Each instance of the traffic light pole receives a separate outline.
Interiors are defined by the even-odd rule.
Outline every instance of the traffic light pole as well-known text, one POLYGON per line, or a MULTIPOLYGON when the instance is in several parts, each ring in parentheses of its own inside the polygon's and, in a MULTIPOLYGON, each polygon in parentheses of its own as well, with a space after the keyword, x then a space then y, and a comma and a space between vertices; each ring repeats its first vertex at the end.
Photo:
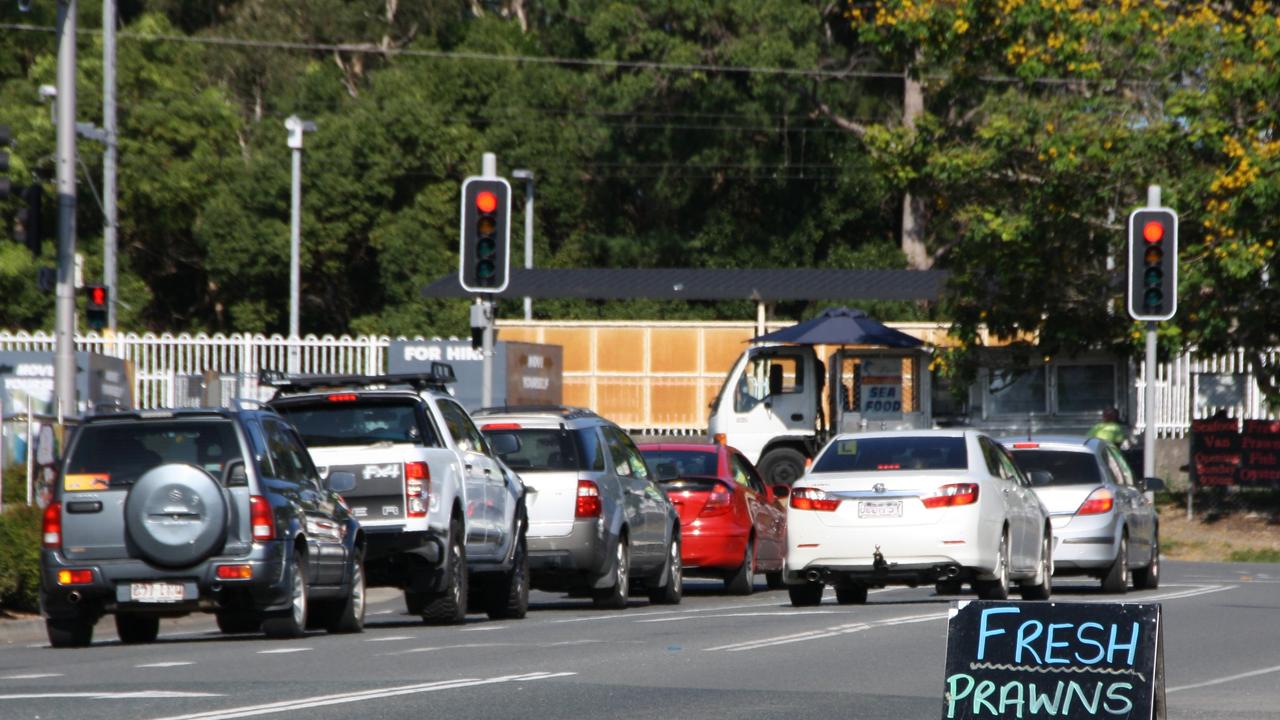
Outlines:
MULTIPOLYGON (((1155 476, 1156 458, 1156 375, 1157 323, 1149 320, 1146 331, 1146 342, 1144 408, 1145 425, 1144 429, 1143 478, 1155 476)), ((1148 189, 1147 207, 1155 209, 1161 207, 1161 188, 1157 185, 1150 185, 1148 189)))
MULTIPOLYGON (((494 343, 495 307, 492 294, 486 294, 481 301, 483 309, 485 323, 483 332, 482 359, 482 391, 481 402, 483 407, 492 407, 493 386, 492 388, 494 343)), ((482 176, 486 178, 497 178, 496 154, 492 153, 483 153, 482 158, 482 176)))
POLYGON ((76 415, 77 410, 74 336, 75 330, 75 296, 74 277, 76 234, 76 70, 77 0, 60 0, 58 7, 58 51, 57 68, 56 185, 58 201, 58 245, 55 317, 55 390, 59 420, 76 415))

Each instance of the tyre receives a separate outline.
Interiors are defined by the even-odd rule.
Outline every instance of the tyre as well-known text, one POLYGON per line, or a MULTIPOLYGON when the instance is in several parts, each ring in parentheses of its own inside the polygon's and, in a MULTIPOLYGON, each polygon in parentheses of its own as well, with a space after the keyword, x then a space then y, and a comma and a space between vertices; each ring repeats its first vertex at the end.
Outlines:
POLYGON ((424 609, 427 601, 427 594, 422 592, 417 592, 405 590, 404 597, 406 608, 406 612, 411 615, 422 615, 424 609))
POLYGON ((261 628, 262 620, 257 614, 246 611, 221 610, 216 613, 216 620, 219 630, 225 634, 241 634, 258 632, 261 628))
POLYGON ((597 608, 608 609, 621 609, 627 606, 629 594, 629 549, 626 536, 622 534, 616 544, 613 573, 613 582, 611 587, 593 590, 593 603, 597 608))
POLYGON ((1102 579, 1101 588, 1104 592, 1110 593, 1123 594, 1127 592, 1130 581, 1128 563, 1128 539, 1127 532, 1122 536, 1118 552, 1116 557, 1102 579))
POLYGON ((1133 582, 1136 589, 1150 590, 1158 588, 1160 579, 1160 554, 1158 530, 1152 541, 1152 551, 1150 561, 1148 565, 1133 572, 1133 582))
POLYGON ((994 580, 974 580, 974 586, 979 599, 988 600, 1006 600, 1009 596, 1009 561, 1010 542, 1007 530, 1001 535, 994 580))
POLYGON ((807 582, 800 585, 788 585, 788 592, 791 603, 794 607, 803 607, 820 605, 825 588, 825 584, 818 582, 807 582))
POLYGON ((329 633, 363 633, 366 607, 366 584, 362 560, 358 557, 353 560, 350 572, 351 581, 349 595, 333 608, 325 619, 324 626, 329 633))
POLYGON ((782 447, 770 451, 762 458, 758 468, 767 485, 783 485, 790 486, 803 474, 806 460, 805 456, 798 451, 791 448, 782 447))
POLYGON ((1039 566, 1035 578, 1020 585, 1019 590, 1021 597, 1025 600, 1048 600, 1052 593, 1052 542, 1051 537, 1047 532, 1042 540, 1039 566))
POLYGON ((262 630, 269 638, 296 638, 305 634, 308 618, 308 594, 305 576, 305 565, 301 556, 295 552, 289 581, 290 589, 290 606, 287 610, 267 616, 262 623, 262 630))
POLYGON ((526 532, 522 527, 519 533, 510 571, 501 575, 498 579, 485 588, 484 610, 491 619, 520 619, 526 616, 529 602, 528 565, 526 532))
POLYGON ((450 524, 446 562, 447 584, 442 592, 427 595, 421 614, 424 621, 431 624, 461 624, 465 619, 467 609, 466 605, 468 594, 468 575, 466 562, 464 532, 460 520, 454 519, 450 524))
POLYGON ((868 595, 868 587, 859 583, 846 582, 835 585, 835 591, 838 605, 866 604, 868 595))
POLYGON ((659 579, 666 578, 666 582, 651 589, 649 593, 650 602, 656 604, 667 604, 672 605, 681 603, 683 592, 683 569, 681 551, 682 546, 679 537, 674 536, 669 546, 667 561, 659 579))
POLYGON ((769 590, 778 590, 783 589, 786 585, 784 580, 782 571, 765 573, 766 583, 769 590))
POLYGON ((963 587, 963 582, 955 579, 950 579, 946 580, 940 580, 935 583, 935 592, 939 595, 956 595, 961 594, 963 587))
POLYGON ((46 619, 46 629, 50 644, 53 648, 66 648, 85 647, 91 644, 95 622, 81 616, 66 618, 52 618, 46 619))
POLYGON ((730 576, 725 579, 725 590, 727 594, 743 596, 752 594, 754 588, 755 554, 754 538, 750 538, 747 542, 742 563, 730 576))
POLYGON ((158 635, 160 620, 159 616, 141 614, 119 613, 114 616, 117 633, 122 643, 127 644, 141 644, 154 642, 158 635))

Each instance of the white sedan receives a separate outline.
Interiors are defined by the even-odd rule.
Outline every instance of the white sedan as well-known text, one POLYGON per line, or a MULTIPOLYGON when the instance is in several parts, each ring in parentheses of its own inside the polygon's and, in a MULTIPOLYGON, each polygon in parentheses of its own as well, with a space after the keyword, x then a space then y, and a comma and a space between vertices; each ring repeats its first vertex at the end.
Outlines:
POLYGON ((840 604, 865 603, 870 586, 935 584, 940 595, 958 593, 963 582, 971 582, 981 599, 1006 599, 1015 580, 1024 599, 1047 599, 1051 593, 1053 532, 1046 511, 1006 449, 982 433, 970 430, 925 430, 838 435, 825 446, 807 472, 793 484, 787 513, 788 547, 785 576, 793 606, 819 605, 826 584, 834 585, 840 604))

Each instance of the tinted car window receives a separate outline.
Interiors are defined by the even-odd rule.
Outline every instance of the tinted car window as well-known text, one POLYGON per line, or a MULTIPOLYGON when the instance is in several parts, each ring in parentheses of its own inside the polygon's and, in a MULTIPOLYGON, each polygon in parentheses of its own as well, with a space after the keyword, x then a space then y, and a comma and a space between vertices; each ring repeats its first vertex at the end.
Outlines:
POLYGON ((1049 472, 1053 477, 1051 484, 1057 485, 1076 484, 1099 484, 1103 480, 1097 460, 1092 453, 1035 449, 1013 450, 1015 459, 1025 472, 1042 471, 1049 472))
POLYGON ((90 485, 82 489, 97 489, 104 485, 115 487, 131 485, 145 472, 161 464, 174 463, 189 464, 203 469, 216 479, 221 480, 224 468, 230 460, 243 458, 233 423, 223 420, 176 420, 171 422, 148 421, 140 422, 89 424, 80 429, 78 438, 65 470, 67 487, 83 482, 90 485))
POLYGON ((462 407, 451 401, 439 400, 438 406, 454 442, 463 450, 484 454, 490 454, 482 435, 471 420, 462 407))
POLYGON ((966 470, 968 466, 964 437, 930 437, 848 438, 838 439, 830 445, 813 466, 813 472, 940 470, 966 470))
POLYGON ((602 449, 597 429, 589 427, 573 431, 577 439, 578 447, 582 454, 581 463, 584 468, 599 472, 604 471, 605 467, 604 453, 602 449))
POLYGON ((419 422, 416 405, 412 400, 390 402, 328 402, 312 404, 290 404, 278 406, 278 411, 290 421, 303 437, 305 443, 312 446, 335 446, 366 445, 379 442, 408 443, 418 445, 437 446, 438 442, 430 426, 419 422))
POLYGON ((265 422, 264 427, 269 455, 278 479, 302 485, 309 483, 308 472, 308 464, 295 444, 288 435, 283 425, 277 422, 265 422))
POLYGON ((641 452, 649 465, 656 468, 661 465, 670 463, 676 466, 678 474, 682 477, 705 476, 715 476, 717 472, 717 455, 713 452, 709 452, 686 450, 649 450, 641 452))
POLYGON ((752 489, 758 493, 764 494, 766 492, 765 485, 762 479, 755 470, 753 466, 743 456, 736 454, 731 454, 731 459, 735 468, 735 475, 741 473, 746 479, 747 485, 752 489))
POLYGON ((567 430, 555 428, 502 428, 483 430, 486 437, 491 439, 502 434, 518 438, 518 447, 517 451, 499 456, 513 470, 554 471, 583 470, 584 464, 576 440, 577 434, 567 430))

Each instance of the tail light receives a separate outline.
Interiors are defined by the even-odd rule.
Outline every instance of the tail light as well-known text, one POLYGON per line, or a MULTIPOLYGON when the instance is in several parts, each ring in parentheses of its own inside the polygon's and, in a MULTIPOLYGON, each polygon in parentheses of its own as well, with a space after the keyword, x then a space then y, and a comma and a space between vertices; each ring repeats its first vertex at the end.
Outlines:
POLYGON ((1092 492, 1076 512, 1076 515, 1089 515, 1106 513, 1112 510, 1114 506, 1114 496, 1112 492, 1105 488, 1098 488, 1092 492))
POLYGON ((732 510, 732 502, 733 498, 732 491, 729 487, 722 483, 717 483, 708 498, 699 514, 702 517, 712 517, 727 514, 732 510))
POLYGON ((588 480, 578 480, 575 513, 575 517, 582 518, 598 517, 601 513, 602 507, 598 487, 594 481, 588 480))
POLYGON ((404 463, 405 490, 407 501, 407 516, 411 518, 420 518, 426 516, 429 508, 430 480, 429 465, 425 462, 418 461, 404 463))
POLYGON ((61 502, 52 502, 44 509, 42 521, 42 544, 44 548, 58 549, 62 546, 61 507, 61 502))
POLYGON ((93 580, 93 571, 88 569, 71 569, 69 570, 60 570, 56 578, 59 586, 92 584, 93 580))
POLYGON ((327 401, 332 402, 353 402, 358 400, 358 396, 353 393, 340 393, 338 394, 331 394, 326 397, 327 401))
POLYGON ((269 502, 265 497, 255 495, 250 497, 250 516, 252 532, 252 536, 255 541, 261 541, 272 540, 276 538, 274 515, 269 502))
POLYGON ((971 483, 942 485, 933 494, 920 498, 925 508, 936 508, 969 505, 978 502, 979 485, 971 483))
POLYGON ((821 489, 806 487, 798 487, 793 489, 790 495, 790 507, 797 510, 830 511, 835 511, 841 503, 841 499, 830 496, 821 489))
POLYGON ((521 429, 522 426, 518 423, 488 423, 481 427, 482 432, 498 431, 505 430, 516 430, 521 429))

